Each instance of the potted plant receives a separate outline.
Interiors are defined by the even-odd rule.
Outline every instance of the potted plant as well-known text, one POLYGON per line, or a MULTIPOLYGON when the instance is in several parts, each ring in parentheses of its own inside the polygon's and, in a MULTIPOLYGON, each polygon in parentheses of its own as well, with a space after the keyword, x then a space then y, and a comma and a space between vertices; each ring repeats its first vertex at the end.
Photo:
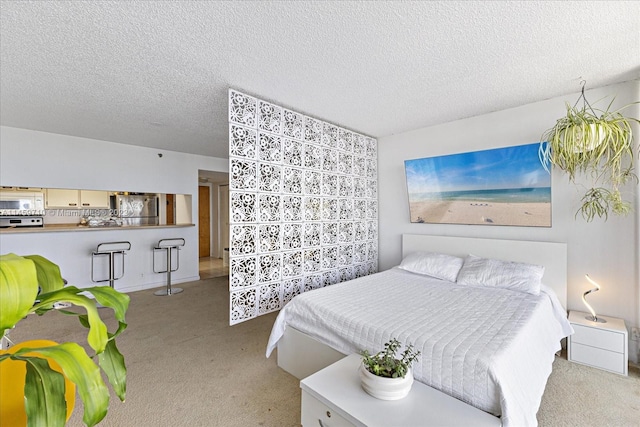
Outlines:
POLYGON ((620 188, 630 180, 638 181, 634 172, 634 154, 632 122, 640 123, 639 119, 626 117, 621 112, 627 106, 611 112, 612 100, 605 110, 594 109, 585 98, 583 85, 581 95, 574 106, 567 104, 567 115, 557 120, 554 126, 543 134, 540 148, 541 162, 548 171, 550 163, 568 173, 570 181, 575 182, 576 174, 585 172, 593 179, 593 187, 587 191, 582 200, 582 205, 578 211, 587 221, 591 221, 595 216, 607 218, 609 211, 622 216, 630 211, 630 203, 622 198, 620 188), (581 98, 584 105, 577 106, 581 98))
POLYGON ((413 377, 411 367, 412 363, 416 360, 420 353, 419 351, 415 351, 412 345, 407 346, 401 354, 397 354, 402 344, 395 338, 393 338, 384 345, 384 350, 372 355, 366 350, 361 351, 362 363, 360 371, 360 376, 363 389, 372 396, 383 400, 396 400, 405 397, 410 391, 413 381, 413 377))
POLYGON ((82 289, 65 285, 57 265, 43 257, 34 255, 24 257, 13 254, 0 255, 0 338, 10 341, 6 333, 29 314, 43 315, 53 309, 64 314, 77 316, 81 324, 88 329, 87 344, 96 353, 91 358, 79 343, 24 342, 11 347, 8 351, 0 351, 0 368, 3 372, 0 382, 2 389, 2 411, 0 424, 16 426, 63 426, 70 415, 66 405, 74 405, 75 393, 69 394, 69 384, 75 385, 84 407, 83 421, 88 426, 93 426, 102 420, 107 413, 110 393, 101 375, 103 371, 119 399, 124 401, 126 389, 126 371, 124 358, 116 346, 115 339, 127 326, 125 316, 129 302, 129 297, 109 287, 100 286, 82 289), (117 331, 109 332, 99 313, 97 304, 113 309, 118 325, 117 331), (27 370, 23 379, 24 389, 15 383, 6 385, 5 381, 16 380, 15 374, 20 369, 27 370), (58 308, 72 304, 84 308, 85 314, 58 308), (90 292, 95 300, 82 294, 90 292), (16 407, 11 407, 12 402, 18 402, 16 407))

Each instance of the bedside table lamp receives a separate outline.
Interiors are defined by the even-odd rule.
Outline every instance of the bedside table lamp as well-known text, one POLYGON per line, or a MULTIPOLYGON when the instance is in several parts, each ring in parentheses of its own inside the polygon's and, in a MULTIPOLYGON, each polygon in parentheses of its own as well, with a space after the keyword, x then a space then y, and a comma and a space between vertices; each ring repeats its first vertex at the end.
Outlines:
POLYGON ((590 321, 602 323, 606 323, 606 320, 597 317, 595 312, 590 305, 586 300, 586 296, 592 292, 600 290, 600 286, 586 274, 585 276, 588 281, 596 287, 584 292, 582 299, 583 302, 586 306, 591 314, 591 316, 586 316, 585 318, 590 321))

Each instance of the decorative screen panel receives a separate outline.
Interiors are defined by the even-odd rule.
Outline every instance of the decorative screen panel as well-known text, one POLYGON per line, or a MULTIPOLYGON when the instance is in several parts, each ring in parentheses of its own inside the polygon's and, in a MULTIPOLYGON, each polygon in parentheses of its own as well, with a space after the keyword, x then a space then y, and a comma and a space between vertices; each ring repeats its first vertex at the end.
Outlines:
POLYGON ((236 324, 279 309, 298 294, 377 272, 378 236, 377 167, 377 140, 236 91, 229 90, 229 107, 230 219, 230 324, 236 324))

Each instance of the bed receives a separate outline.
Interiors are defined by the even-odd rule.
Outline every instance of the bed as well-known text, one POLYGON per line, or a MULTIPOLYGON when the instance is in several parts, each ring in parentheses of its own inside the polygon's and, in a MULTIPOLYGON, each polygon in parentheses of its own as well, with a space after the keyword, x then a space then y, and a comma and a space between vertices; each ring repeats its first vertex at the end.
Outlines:
MULTIPOLYGON (((573 331, 566 318, 566 245, 562 243, 517 241, 403 234, 403 264, 389 270, 299 295, 283 308, 274 323, 267 349, 267 358, 277 346, 279 366, 301 379, 349 354, 365 349, 376 352, 392 337, 413 345, 423 353, 414 367, 415 379, 493 415, 500 416, 503 425, 537 425, 536 414, 560 341, 573 331), (478 260, 493 263, 504 269, 515 262, 545 267, 534 271, 541 276, 538 294, 528 289, 505 289, 500 286, 477 286, 467 281, 478 271, 468 267, 478 260), (444 280, 406 268, 419 252, 435 253, 453 262, 454 256, 465 261, 456 280, 444 280), (468 279, 464 285, 462 276, 468 279)), ((499 271, 487 280, 500 276, 499 271)))

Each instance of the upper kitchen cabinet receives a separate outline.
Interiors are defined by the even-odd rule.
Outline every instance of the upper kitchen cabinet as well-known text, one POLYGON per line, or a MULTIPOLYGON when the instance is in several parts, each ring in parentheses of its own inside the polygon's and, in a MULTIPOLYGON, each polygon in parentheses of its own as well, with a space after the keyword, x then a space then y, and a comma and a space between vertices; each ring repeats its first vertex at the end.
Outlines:
POLYGON ((18 187, 6 186, 2 186, 1 188, 0 186, 0 191, 6 192, 7 191, 28 192, 43 192, 44 190, 43 188, 39 187, 18 187))
POLYGON ((47 189, 46 194, 46 208, 56 208, 60 209, 67 208, 80 208, 107 209, 110 207, 109 198, 109 192, 105 191, 84 190, 66 189, 47 189))
POLYGON ((105 191, 84 190, 80 190, 80 203, 82 208, 104 208, 108 209, 110 207, 109 192, 105 191))
POLYGON ((79 208, 79 191, 70 189, 46 189, 46 202, 45 204, 46 208, 79 208))

